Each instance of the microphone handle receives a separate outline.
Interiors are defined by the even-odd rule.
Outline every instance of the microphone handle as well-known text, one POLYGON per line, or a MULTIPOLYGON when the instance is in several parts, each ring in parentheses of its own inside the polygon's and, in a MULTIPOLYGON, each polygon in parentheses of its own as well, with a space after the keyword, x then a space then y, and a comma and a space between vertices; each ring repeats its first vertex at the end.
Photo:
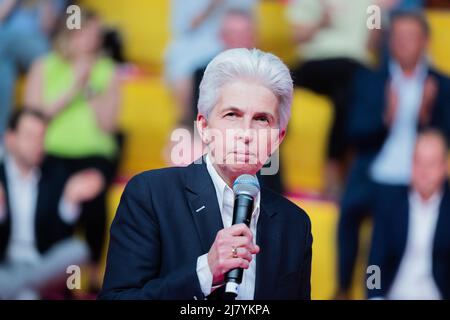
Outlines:
MULTIPOLYGON (((243 223, 250 227, 251 215, 252 215, 254 198, 248 195, 242 194, 236 196, 234 204, 233 215, 233 225, 243 223)), ((241 268, 237 268, 231 270, 226 273, 225 278, 226 287, 225 290, 226 294, 228 294, 232 297, 236 297, 238 293, 238 287, 240 283, 241 285, 244 270, 241 268)))

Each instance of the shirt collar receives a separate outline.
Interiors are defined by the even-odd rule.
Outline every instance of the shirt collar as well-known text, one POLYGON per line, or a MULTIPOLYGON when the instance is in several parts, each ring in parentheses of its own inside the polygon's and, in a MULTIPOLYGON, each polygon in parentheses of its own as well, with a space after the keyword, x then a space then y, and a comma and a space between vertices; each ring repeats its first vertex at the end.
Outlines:
POLYGON ((420 81, 423 79, 425 79, 428 73, 428 63, 427 61, 424 57, 416 66, 413 73, 412 77, 408 78, 405 77, 401 68, 398 62, 392 59, 389 64, 389 70, 392 78, 395 82, 398 81, 412 80, 416 81, 420 81))
POLYGON ((38 182, 41 176, 41 171, 39 167, 35 167, 29 172, 28 176, 24 176, 18 167, 15 160, 13 156, 9 154, 5 154, 4 159, 5 166, 6 172, 7 174, 10 179, 14 179, 14 181, 21 180, 19 181, 24 181, 36 183, 38 182))
POLYGON ((428 200, 423 200, 419 193, 415 190, 414 189, 410 191, 409 199, 410 197, 410 202, 416 205, 418 205, 422 207, 429 207, 438 208, 440 204, 443 197, 443 190, 439 190, 439 191, 434 193, 428 200))
MULTIPOLYGON (((233 190, 229 187, 218 173, 211 161, 209 153, 205 157, 206 166, 209 174, 210 175, 214 185, 221 212, 222 212, 222 209, 226 195, 226 193, 235 195, 234 194, 233 190)), ((260 193, 259 191, 255 199, 253 212, 252 215, 252 220, 259 214, 260 202, 260 193)))

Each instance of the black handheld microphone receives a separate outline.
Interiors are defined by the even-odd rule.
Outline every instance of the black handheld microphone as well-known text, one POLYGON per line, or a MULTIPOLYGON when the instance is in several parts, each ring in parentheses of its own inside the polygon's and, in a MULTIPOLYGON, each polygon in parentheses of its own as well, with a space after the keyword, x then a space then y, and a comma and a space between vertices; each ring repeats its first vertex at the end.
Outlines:
MULTIPOLYGON (((243 223, 250 227, 251 216, 253 211, 254 200, 260 189, 259 183, 256 177, 248 174, 243 174, 236 179, 233 185, 233 189, 235 196, 233 211, 233 218, 232 225, 243 223)), ((238 294, 239 286, 242 282, 243 272, 243 268, 239 268, 228 271, 225 277, 225 293, 234 299, 238 294)))

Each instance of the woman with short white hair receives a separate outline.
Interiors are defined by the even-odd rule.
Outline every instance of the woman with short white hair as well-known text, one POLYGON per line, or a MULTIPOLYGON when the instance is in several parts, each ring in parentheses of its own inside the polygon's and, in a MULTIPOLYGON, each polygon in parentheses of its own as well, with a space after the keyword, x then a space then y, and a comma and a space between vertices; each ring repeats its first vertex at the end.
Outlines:
POLYGON ((175 167, 148 171, 133 178, 126 187, 111 229, 111 238, 101 299, 224 299, 231 296, 237 299, 310 299, 311 248, 312 244, 311 223, 304 211, 279 194, 260 186, 255 175, 284 138, 290 115, 293 87, 288 68, 274 55, 257 50, 231 49, 220 54, 208 65, 201 84, 197 120, 197 128, 202 140, 209 147, 208 154, 186 167, 175 167), (247 198, 247 223, 233 224, 238 196, 243 189, 247 198), (227 279, 226 274, 233 269, 243 269, 242 278, 227 279), (260 137, 266 137, 260 144, 260 137))

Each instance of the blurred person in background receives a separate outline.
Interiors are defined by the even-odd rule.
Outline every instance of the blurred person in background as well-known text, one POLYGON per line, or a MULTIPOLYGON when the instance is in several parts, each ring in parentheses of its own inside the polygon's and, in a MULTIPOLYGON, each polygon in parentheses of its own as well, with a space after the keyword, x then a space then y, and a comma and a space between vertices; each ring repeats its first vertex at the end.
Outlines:
POLYGON ((374 53, 374 56, 377 60, 378 64, 382 64, 389 60, 389 36, 388 32, 390 28, 390 21, 392 16, 401 11, 413 11, 422 12, 425 0, 375 0, 375 5, 377 5, 381 11, 381 29, 376 28, 371 30, 370 31, 368 46, 370 52, 374 53))
POLYGON ((334 119, 329 133, 327 153, 326 179, 324 194, 334 199, 338 199, 341 192, 347 143, 345 139, 345 122, 348 105, 348 91, 354 71, 358 66, 368 64, 369 60, 367 45, 369 32, 366 25, 367 15, 367 7, 372 4, 374 0, 292 0, 287 7, 286 15, 293 29, 294 40, 298 45, 299 66, 293 70, 293 78, 296 86, 303 87, 330 98, 334 108, 334 119))
POLYGON ((47 120, 44 115, 36 111, 21 109, 12 115, 5 137, 5 159, 0 165, 0 299, 34 299, 43 298, 42 294, 51 288, 61 288, 57 285, 65 285, 66 270, 69 265, 80 265, 88 261, 89 249, 84 242, 73 237, 74 227, 81 211, 82 203, 93 198, 100 192, 103 185, 103 178, 97 170, 87 170, 67 178, 63 168, 45 162, 44 142, 47 120))
POLYGON ((172 92, 176 104, 179 109, 179 125, 186 127, 192 130, 193 124, 191 121, 192 115, 191 111, 193 86, 193 75, 196 70, 208 64, 213 57, 223 50, 223 45, 220 38, 220 32, 223 18, 230 7, 237 8, 237 7, 249 10, 253 9, 258 0, 171 0, 171 30, 173 39, 167 48, 165 66, 165 78, 172 92))
POLYGON ((450 299, 450 234, 448 230, 450 226, 450 191, 448 183, 448 149, 446 139, 438 130, 427 130, 418 136, 414 154, 411 188, 405 187, 397 197, 387 194, 381 195, 374 213, 375 223, 369 265, 377 265, 381 271, 380 288, 368 290, 368 297, 398 300, 425 300, 450 299))
POLYGON ((423 14, 413 11, 404 11, 393 16, 389 41, 390 53, 389 63, 374 71, 362 68, 357 71, 352 89, 353 97, 349 112, 348 130, 349 140, 355 147, 356 155, 349 175, 345 192, 340 207, 340 215, 338 227, 338 258, 339 286, 336 298, 347 298, 352 278, 354 265, 358 250, 359 231, 362 220, 373 212, 375 194, 396 194, 411 183, 411 174, 413 154, 417 131, 431 126, 442 131, 446 137, 450 137, 450 80, 432 68, 427 61, 426 56, 430 33, 427 21, 423 14))
MULTIPOLYGON (((16 82, 19 72, 27 71, 33 62, 39 57, 47 53, 49 49, 49 39, 55 29, 55 26, 59 16, 65 11, 65 5, 69 2, 66 0, 0 0, 0 74, 1 78, 0 85, 0 141, 3 141, 2 136, 6 126, 10 112, 14 103, 14 95, 16 82)), ((0 145, 0 154, 2 147, 1 142, 0 145)))
MULTIPOLYGON (((106 189, 113 179, 118 156, 118 147, 115 137, 117 128, 120 103, 120 83, 115 64, 112 60, 103 56, 101 52, 102 24, 99 18, 90 11, 82 10, 82 25, 80 30, 69 30, 62 23, 55 40, 55 50, 35 63, 28 76, 25 95, 25 102, 31 108, 44 113, 50 120, 45 141, 45 149, 53 162, 60 163, 71 173, 90 168, 95 168, 102 172, 105 182, 105 187, 96 199, 84 204, 81 219, 91 251, 92 263, 98 267, 102 254, 105 241, 106 223, 106 189)), ((97 268, 93 268, 91 283, 93 291, 97 291, 100 282, 97 268)))

